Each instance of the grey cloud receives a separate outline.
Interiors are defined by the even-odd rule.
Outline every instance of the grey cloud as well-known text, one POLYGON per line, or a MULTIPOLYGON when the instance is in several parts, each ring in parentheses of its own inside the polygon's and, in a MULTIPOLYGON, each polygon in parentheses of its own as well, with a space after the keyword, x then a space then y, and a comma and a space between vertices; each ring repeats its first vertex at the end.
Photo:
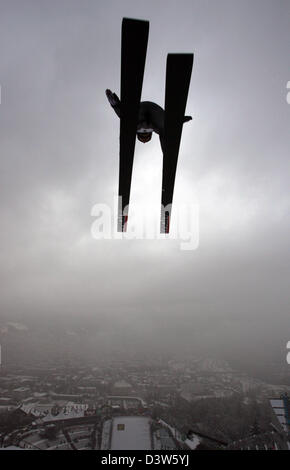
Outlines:
MULTIPOLYGON (((45 317, 59 313, 69 316, 99 317, 127 324, 131 333, 171 347, 204 347, 203 340, 226 350, 236 347, 241 352, 248 341, 259 351, 256 341, 262 337, 268 346, 272 334, 279 348, 285 339, 289 301, 289 130, 290 108, 286 101, 286 84, 289 79, 289 2, 171 1, 138 2, 52 1, 1 1, 0 80, 2 87, 2 103, 0 107, 1 252, 0 291, 2 315, 19 318, 32 314, 45 317), (97 202, 110 202, 117 190, 119 122, 107 102, 104 91, 108 86, 119 93, 120 47, 120 28, 123 15, 149 19, 151 24, 143 96, 163 105, 166 55, 170 51, 194 51, 195 60, 187 109, 194 117, 184 130, 176 186, 176 194, 189 187, 200 206, 200 247, 194 252, 181 252, 178 242, 144 241, 97 241, 90 238, 91 208, 97 202)), ((149 173, 155 174, 160 168, 158 142, 146 146, 136 145, 136 174, 142 182, 142 162, 149 173)))

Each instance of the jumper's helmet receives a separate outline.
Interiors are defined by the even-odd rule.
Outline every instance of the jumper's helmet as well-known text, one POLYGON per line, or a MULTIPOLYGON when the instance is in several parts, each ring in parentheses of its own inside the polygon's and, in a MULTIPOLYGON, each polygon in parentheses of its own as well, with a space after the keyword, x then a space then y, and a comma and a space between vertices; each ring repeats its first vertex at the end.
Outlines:
POLYGON ((146 143, 150 141, 152 137, 152 132, 138 132, 137 135, 138 140, 144 143, 146 143))

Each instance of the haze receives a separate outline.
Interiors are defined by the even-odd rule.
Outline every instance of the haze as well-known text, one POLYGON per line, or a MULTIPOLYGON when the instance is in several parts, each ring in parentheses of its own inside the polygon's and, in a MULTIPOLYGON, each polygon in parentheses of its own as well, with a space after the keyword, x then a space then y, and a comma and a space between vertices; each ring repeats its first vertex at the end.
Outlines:
MULTIPOLYGON (((1 94, 0 118, 1 212, 0 325, 15 321, 25 325, 32 320, 56 330, 59 320, 84 326, 95 325, 95 336, 106 343, 108 351, 119 349, 133 352, 160 350, 173 354, 186 353, 223 355, 226 359, 246 357, 249 362, 258 362, 274 356, 283 365, 286 361, 286 344, 290 339, 289 316, 289 208, 289 139, 290 107, 286 99, 289 79, 290 5, 288 1, 140 1, 0 1, 0 72, 1 94), (119 121, 106 100, 105 89, 109 88, 119 94, 120 78, 120 41, 121 21, 124 16, 150 20, 150 30, 142 99, 164 104, 166 56, 168 52, 194 52, 195 57, 186 113, 194 117, 184 127, 176 180, 174 203, 191 203, 199 205, 199 245, 196 250, 182 251, 178 240, 96 240, 91 237, 92 207, 99 202, 112 205, 118 182, 119 121)), ((147 146, 137 141, 131 198, 141 203, 148 193, 151 202, 159 207, 161 190, 161 149, 156 135, 147 146)))

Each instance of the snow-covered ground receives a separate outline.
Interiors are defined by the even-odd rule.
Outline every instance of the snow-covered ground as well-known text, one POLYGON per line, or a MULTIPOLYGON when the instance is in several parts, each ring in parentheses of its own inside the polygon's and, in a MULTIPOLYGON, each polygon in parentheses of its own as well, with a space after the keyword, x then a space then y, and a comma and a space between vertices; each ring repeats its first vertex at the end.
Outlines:
POLYGON ((161 424, 165 427, 169 429, 176 440, 181 443, 185 442, 191 449, 194 449, 199 445, 200 441, 199 437, 195 435, 193 435, 192 439, 187 439, 184 441, 183 442, 183 437, 181 433, 176 429, 172 426, 167 423, 161 419, 159 421, 160 425, 161 424))
POLYGON ((150 425, 150 419, 146 417, 132 416, 122 416, 120 417, 113 418, 112 429, 111 450, 151 450, 150 425))
POLYGON ((107 450, 109 449, 110 435, 111 424, 111 420, 106 420, 108 421, 105 421, 103 426, 102 433, 101 450, 107 450))
POLYGON ((196 447, 200 444, 200 440, 198 436, 194 435, 192 439, 187 439, 184 441, 187 446, 192 450, 196 449, 196 447))

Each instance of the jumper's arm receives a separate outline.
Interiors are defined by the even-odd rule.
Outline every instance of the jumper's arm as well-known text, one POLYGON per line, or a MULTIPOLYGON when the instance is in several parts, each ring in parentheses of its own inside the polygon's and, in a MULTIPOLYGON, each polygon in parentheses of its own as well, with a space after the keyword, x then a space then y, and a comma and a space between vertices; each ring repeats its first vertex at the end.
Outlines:
POLYGON ((117 95, 110 90, 108 89, 106 89, 106 95, 108 99, 109 102, 119 118, 120 118, 121 110, 121 104, 120 100, 117 95))

